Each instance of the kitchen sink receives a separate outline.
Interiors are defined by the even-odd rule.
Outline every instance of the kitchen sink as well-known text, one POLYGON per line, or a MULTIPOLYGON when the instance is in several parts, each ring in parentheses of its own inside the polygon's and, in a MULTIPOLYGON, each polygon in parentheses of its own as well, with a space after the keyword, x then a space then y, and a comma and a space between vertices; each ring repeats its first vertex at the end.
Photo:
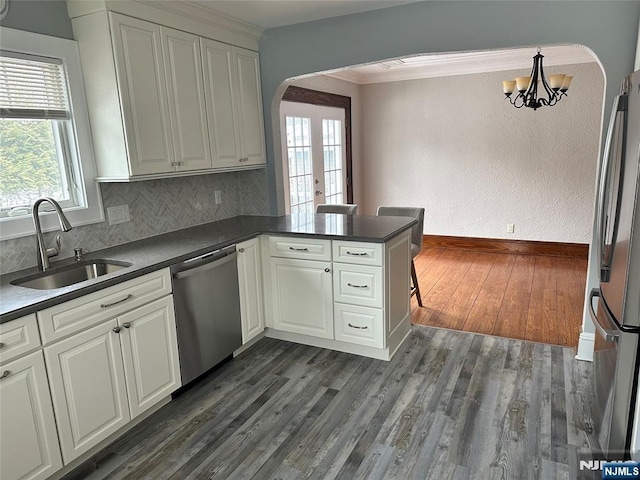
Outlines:
POLYGON ((85 260, 67 266, 49 270, 14 280, 10 282, 12 285, 41 290, 47 290, 60 288, 108 274, 112 273, 132 265, 131 263, 111 260, 85 260))

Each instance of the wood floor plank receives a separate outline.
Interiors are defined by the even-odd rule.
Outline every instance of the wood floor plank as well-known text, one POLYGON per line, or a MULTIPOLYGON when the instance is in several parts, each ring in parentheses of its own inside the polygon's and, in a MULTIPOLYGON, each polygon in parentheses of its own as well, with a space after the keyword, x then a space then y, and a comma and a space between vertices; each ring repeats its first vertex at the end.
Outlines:
POLYGON ((535 257, 530 256, 518 255, 515 260, 513 270, 509 280, 502 305, 493 331, 493 335, 502 336, 509 338, 524 338, 526 329, 526 323, 531 295, 531 291, 535 264, 535 257))
POLYGON ((432 247, 425 249, 415 258, 424 307, 418 307, 416 297, 411 298, 412 323, 486 334, 491 334, 539 342, 576 347, 582 320, 587 262, 581 258, 477 252, 461 249, 432 247))
POLYGON ((577 459, 577 448, 599 448, 591 427, 590 394, 591 363, 577 362, 569 348, 415 325, 408 340, 390 363, 266 338, 189 389, 98 454, 95 458, 67 476, 64 480, 213 479, 376 479, 393 480, 440 478, 546 480, 550 478, 567 478, 577 459), (340 379, 331 383, 332 375, 340 379))
POLYGON ((547 343, 558 344, 558 335, 563 329, 557 327, 557 306, 556 261, 555 257, 536 256, 531 290, 531 294, 526 318, 525 339, 547 343))
POLYGON ((558 344, 571 346, 576 345, 582 323, 583 309, 587 267, 586 261, 574 258, 558 258, 557 263, 558 267, 557 274, 558 291, 557 289, 558 321, 563 327, 559 330, 559 339, 558 344))
POLYGON ((483 284, 481 290, 478 294, 474 303, 461 330, 486 334, 490 334, 493 332, 500 310, 515 261, 517 255, 508 255, 496 255, 486 280, 483 284))

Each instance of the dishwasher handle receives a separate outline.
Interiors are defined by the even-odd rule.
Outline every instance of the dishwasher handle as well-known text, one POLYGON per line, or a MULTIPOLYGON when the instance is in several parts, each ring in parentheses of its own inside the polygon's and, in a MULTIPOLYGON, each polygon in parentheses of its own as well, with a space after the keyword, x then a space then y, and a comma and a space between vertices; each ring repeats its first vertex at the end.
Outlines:
POLYGON ((236 260, 237 254, 235 248, 235 244, 233 246, 194 258, 173 266, 171 268, 172 277, 176 279, 180 279, 212 269, 236 260))

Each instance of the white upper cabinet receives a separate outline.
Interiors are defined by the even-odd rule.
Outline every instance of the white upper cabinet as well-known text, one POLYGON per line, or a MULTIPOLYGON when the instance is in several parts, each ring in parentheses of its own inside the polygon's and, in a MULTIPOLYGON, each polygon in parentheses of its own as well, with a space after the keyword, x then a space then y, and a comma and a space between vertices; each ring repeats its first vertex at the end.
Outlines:
POLYGON ((201 39, 204 74, 211 147, 214 168, 241 167, 266 163, 264 141, 264 133, 260 85, 258 53, 204 38, 201 39))
POLYGON ((238 81, 238 104, 240 129, 240 139, 241 151, 245 164, 254 165, 266 162, 265 153, 262 102, 259 71, 259 58, 257 53, 252 51, 234 47, 234 57, 237 69, 238 81))
POLYGON ((165 68, 169 102, 169 108, 174 155, 178 170, 191 170, 210 169, 212 165, 210 152, 206 113, 199 37, 173 29, 162 27, 161 32, 165 63, 165 68))
MULTIPOLYGON (((184 30, 191 26, 199 33, 198 23, 159 14, 154 8, 148 6, 153 22, 106 10, 95 11, 72 18, 74 34, 78 42, 84 74, 99 181, 125 181, 212 172, 217 169, 229 170, 266 165, 258 54, 254 51, 211 40, 184 30)), ((114 10, 127 10, 129 2, 109 3, 114 10)))
POLYGON ((175 170, 175 158, 173 150, 165 73, 160 27, 151 23, 117 14, 110 13, 118 83, 122 104, 122 114, 128 149, 131 175, 157 174, 175 170))

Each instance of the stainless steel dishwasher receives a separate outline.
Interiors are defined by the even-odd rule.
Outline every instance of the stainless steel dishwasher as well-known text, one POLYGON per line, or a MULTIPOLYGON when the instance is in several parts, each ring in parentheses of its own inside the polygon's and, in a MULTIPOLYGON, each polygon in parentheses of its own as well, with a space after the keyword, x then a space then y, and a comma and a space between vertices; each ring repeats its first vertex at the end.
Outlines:
POLYGON ((240 301, 239 296, 236 247, 233 245, 183 262, 175 265, 171 268, 182 384, 186 385, 230 355, 242 345, 241 332, 240 301))

